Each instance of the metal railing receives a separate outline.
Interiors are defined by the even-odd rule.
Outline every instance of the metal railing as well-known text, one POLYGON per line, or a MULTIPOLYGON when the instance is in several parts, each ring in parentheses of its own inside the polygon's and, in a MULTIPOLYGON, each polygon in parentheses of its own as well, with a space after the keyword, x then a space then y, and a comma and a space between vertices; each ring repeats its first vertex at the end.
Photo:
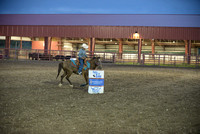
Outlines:
MULTIPOLYGON (((184 65, 186 66, 191 65, 200 67, 200 55, 191 55, 187 56, 183 55, 167 54, 142 54, 140 60, 138 60, 138 54, 128 53, 118 54, 120 53, 102 52, 87 52, 88 57, 96 56, 101 57, 102 62, 116 63, 121 64, 129 64, 146 65, 150 65, 163 66, 167 65, 171 66, 184 65)), ((30 60, 64 60, 68 59, 72 57, 77 57, 78 51, 70 51, 50 50, 49 51, 30 49, 0 49, 0 59, 14 59, 21 60, 19 59, 30 60)))
MULTIPOLYGON (((28 60, 28 59, 31 60, 65 60, 70 58, 74 58, 77 57, 78 53, 78 51, 69 51, 63 50, 65 51, 57 50, 48 50, 48 51, 32 49, 0 49, 0 59, 5 59, 28 60)), ((91 53, 93 52, 87 52, 87 55, 90 57, 96 56, 101 57, 102 61, 105 62, 115 62, 115 57, 116 53, 102 52, 97 52, 91 53)))
POLYGON ((148 65, 159 66, 181 66, 185 67, 190 66, 200 67, 200 55, 187 55, 189 56, 184 55, 166 54, 141 54, 141 58, 139 61, 138 56, 138 54, 132 54, 128 53, 130 54, 122 54, 121 59, 120 56, 116 57, 116 60, 115 60, 117 63, 124 64, 148 65))

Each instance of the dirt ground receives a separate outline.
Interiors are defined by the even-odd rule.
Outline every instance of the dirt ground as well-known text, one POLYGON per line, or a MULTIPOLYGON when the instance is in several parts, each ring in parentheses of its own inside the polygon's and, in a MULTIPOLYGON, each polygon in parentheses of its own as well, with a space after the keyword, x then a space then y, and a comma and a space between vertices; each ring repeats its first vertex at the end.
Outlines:
POLYGON ((0 134, 105 134, 193 134, 200 134, 200 69, 166 68, 147 67, 125 66, 119 65, 115 66, 104 64, 105 76, 105 93, 96 95, 88 94, 87 87, 79 87, 80 84, 84 83, 84 79, 80 76, 74 74, 70 78, 74 85, 73 90, 65 79, 62 87, 58 87, 59 81, 55 79, 57 74, 58 61, 12 61, 0 60, 0 134))

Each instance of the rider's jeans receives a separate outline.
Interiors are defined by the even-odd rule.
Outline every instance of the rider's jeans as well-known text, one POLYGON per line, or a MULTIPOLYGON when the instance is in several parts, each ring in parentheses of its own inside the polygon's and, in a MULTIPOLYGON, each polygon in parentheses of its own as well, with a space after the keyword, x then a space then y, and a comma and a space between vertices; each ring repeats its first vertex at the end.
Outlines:
POLYGON ((82 72, 84 61, 84 59, 80 58, 79 59, 80 64, 79 68, 78 73, 82 72))

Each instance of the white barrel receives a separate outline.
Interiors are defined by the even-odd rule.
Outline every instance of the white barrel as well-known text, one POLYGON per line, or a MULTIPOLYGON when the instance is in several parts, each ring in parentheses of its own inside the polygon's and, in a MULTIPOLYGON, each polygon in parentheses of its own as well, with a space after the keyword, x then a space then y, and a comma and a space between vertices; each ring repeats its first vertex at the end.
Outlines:
POLYGON ((89 83, 88 92, 89 94, 93 94, 104 93, 104 70, 89 70, 89 83))

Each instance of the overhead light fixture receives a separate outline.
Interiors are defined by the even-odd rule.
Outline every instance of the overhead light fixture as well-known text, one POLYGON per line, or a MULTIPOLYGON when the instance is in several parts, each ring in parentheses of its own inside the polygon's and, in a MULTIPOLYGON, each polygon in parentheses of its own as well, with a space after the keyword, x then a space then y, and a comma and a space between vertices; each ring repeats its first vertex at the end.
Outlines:
POLYGON ((139 39, 140 37, 138 32, 136 31, 133 35, 133 39, 139 39))

